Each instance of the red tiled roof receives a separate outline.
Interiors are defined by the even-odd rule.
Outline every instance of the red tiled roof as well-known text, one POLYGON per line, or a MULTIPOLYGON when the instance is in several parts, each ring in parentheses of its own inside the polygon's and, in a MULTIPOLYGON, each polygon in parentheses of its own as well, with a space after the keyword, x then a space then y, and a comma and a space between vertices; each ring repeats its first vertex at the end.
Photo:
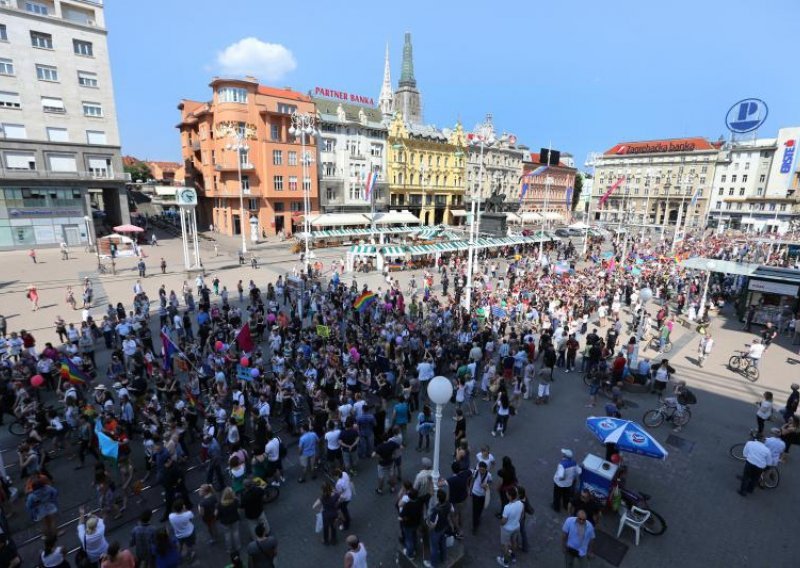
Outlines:
POLYGON ((181 167, 183 165, 177 162, 163 161, 149 161, 148 163, 156 166, 164 170, 176 169, 181 167))
POLYGON ((640 154, 695 151, 712 150, 716 147, 703 137, 689 137, 687 138, 682 138, 618 143, 603 154, 606 155, 617 155, 640 154))
POLYGON ((278 98, 285 98, 305 102, 311 102, 311 98, 307 95, 287 88, 276 88, 263 85, 259 85, 256 92, 261 95, 277 97, 278 98))

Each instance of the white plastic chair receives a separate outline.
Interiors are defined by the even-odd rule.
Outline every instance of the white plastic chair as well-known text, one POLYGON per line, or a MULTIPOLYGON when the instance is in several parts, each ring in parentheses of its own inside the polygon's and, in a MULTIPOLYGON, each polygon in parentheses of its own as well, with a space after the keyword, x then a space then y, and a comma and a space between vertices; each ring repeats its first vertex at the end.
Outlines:
POLYGON ((650 511, 644 510, 635 506, 630 509, 621 509, 621 517, 619 527, 618 526, 617 538, 619 538, 626 525, 635 531, 635 543, 637 547, 639 545, 640 535, 642 527, 649 519, 651 515, 650 511))

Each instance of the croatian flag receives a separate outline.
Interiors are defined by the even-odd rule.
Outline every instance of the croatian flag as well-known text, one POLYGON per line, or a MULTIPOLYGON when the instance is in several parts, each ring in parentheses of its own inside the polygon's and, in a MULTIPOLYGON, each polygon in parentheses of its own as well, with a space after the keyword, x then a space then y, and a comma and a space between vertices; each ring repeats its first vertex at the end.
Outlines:
POLYGON ((161 329, 162 353, 164 358, 163 365, 163 369, 167 371, 172 371, 173 367, 173 356, 179 352, 179 350, 169 337, 166 326, 161 329))
POLYGON ((573 187, 568 187, 566 193, 566 204, 569 210, 569 208, 571 208, 573 197, 573 191, 574 191, 573 187))
POLYGON ((366 177, 365 190, 365 199, 370 202, 373 188, 377 183, 377 179, 378 175, 377 172, 372 172, 366 177))

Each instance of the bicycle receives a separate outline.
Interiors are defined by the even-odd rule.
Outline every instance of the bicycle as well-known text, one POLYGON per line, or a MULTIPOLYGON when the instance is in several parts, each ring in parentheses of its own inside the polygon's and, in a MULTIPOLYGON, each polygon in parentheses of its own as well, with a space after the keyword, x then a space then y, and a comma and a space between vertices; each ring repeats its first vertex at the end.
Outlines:
POLYGON ((760 374, 759 369, 755 365, 754 360, 747 356, 747 351, 736 350, 737 355, 731 356, 728 363, 729 368, 733 371, 743 375, 751 382, 755 382, 759 380, 760 374))
POLYGON ((680 427, 688 423, 691 418, 691 412, 687 405, 681 405, 682 409, 680 411, 677 403, 671 404, 667 402, 663 402, 659 408, 650 410, 645 413, 643 417, 643 421, 646 426, 654 428, 658 427, 666 421, 675 424, 675 426, 680 427))
MULTIPOLYGON (((780 482, 780 473, 777 466, 767 466, 762 473, 759 479, 759 486, 764 489, 772 489, 777 488, 780 482)), ((746 442, 733 444, 730 448, 729 451, 730 456, 739 461, 746 461, 743 451, 746 442)), ((751 435, 751 440, 756 438, 751 435)))
POLYGON ((660 337, 654 337, 650 340, 649 345, 650 349, 657 351, 661 353, 666 354, 671 351, 673 346, 672 342, 668 339, 665 344, 663 350, 661 350, 660 337))

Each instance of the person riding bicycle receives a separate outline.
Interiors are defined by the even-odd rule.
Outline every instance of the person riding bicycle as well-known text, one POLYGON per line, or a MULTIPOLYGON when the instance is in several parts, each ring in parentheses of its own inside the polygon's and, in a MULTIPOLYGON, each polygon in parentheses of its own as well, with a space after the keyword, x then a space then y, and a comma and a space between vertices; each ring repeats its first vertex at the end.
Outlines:
POLYGON ((753 367, 758 368, 760 360, 765 350, 765 346, 758 337, 753 340, 753 343, 748 346, 748 352, 743 356, 750 360, 753 367))
MULTIPOLYGON (((686 400, 685 400, 684 396, 688 391, 686 381, 682 380, 677 382, 673 390, 672 396, 664 398, 664 402, 667 406, 676 408, 675 413, 679 415, 684 413, 686 400)), ((675 432, 680 432, 683 426, 677 426, 672 430, 675 432)))

